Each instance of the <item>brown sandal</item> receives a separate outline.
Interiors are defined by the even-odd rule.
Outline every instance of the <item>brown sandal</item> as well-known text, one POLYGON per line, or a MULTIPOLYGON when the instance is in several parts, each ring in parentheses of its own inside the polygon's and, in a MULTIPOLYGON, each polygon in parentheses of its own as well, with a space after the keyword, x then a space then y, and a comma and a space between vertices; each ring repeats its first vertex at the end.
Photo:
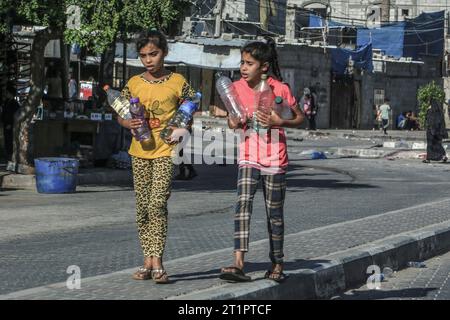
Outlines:
POLYGON ((150 268, 141 267, 133 274, 132 278, 135 280, 148 280, 152 279, 152 269, 150 268))
POLYGON ((273 271, 269 270, 265 273, 264 278, 267 279, 280 283, 284 282, 286 280, 287 276, 283 271, 273 271))
POLYGON ((169 278, 165 270, 163 269, 153 269, 151 272, 152 278, 156 284, 166 284, 170 282, 169 278))

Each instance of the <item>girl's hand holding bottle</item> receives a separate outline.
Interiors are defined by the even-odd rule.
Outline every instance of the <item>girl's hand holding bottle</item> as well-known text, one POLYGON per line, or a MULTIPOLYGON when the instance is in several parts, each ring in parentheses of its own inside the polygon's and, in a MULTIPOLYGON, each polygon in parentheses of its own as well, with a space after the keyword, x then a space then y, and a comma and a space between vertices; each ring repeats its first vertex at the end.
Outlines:
POLYGON ((240 118, 231 114, 228 117, 228 124, 230 129, 238 129, 238 128, 242 127, 241 120, 240 118))
POLYGON ((171 135, 168 137, 167 142, 170 144, 176 144, 180 142, 184 139, 188 137, 190 135, 189 131, 185 128, 183 128, 171 127, 172 131, 171 135))
POLYGON ((260 111, 258 111, 257 114, 257 118, 259 123, 261 123, 264 127, 279 126, 283 126, 283 119, 275 112, 271 112, 271 114, 270 115, 260 111))
POLYGON ((121 123, 123 127, 124 127, 131 130, 131 132, 134 137, 136 133, 134 130, 139 128, 142 127, 143 123, 144 122, 140 119, 122 119, 121 123))

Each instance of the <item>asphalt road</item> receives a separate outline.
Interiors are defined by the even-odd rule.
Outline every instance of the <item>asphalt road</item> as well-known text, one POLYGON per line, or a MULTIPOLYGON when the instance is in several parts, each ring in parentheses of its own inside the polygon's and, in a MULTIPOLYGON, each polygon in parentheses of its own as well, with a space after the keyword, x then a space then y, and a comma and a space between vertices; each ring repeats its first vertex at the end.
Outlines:
MULTIPOLYGON (((67 280, 67 266, 78 265, 85 277, 108 273, 140 265, 142 261, 134 219, 134 194, 131 186, 91 186, 78 188, 78 193, 63 195, 45 195, 23 190, 4 190, 0 192, 0 294, 67 280)), ((408 207, 448 197, 450 165, 441 164, 423 164, 416 160, 387 160, 347 159, 307 160, 298 155, 298 150, 318 147, 324 144, 334 146, 341 142, 321 141, 298 142, 292 155, 288 176, 288 188, 285 205, 286 234, 292 233, 408 207)), ((169 205, 169 233, 165 261, 214 250, 232 247, 233 222, 237 169, 235 165, 220 166, 195 165, 200 175, 191 181, 175 181, 169 205)), ((267 238, 265 211, 261 190, 255 198, 251 229, 251 241, 267 238)))

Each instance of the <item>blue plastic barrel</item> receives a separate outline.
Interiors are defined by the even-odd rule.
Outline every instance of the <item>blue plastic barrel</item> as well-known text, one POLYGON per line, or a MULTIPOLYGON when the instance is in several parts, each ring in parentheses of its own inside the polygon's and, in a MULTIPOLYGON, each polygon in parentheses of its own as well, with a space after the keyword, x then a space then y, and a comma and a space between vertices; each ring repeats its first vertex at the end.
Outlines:
POLYGON ((72 193, 76 191, 78 169, 79 167, 79 162, 77 159, 57 157, 51 158, 36 158, 34 161, 35 165, 36 183, 37 191, 40 193, 72 193))

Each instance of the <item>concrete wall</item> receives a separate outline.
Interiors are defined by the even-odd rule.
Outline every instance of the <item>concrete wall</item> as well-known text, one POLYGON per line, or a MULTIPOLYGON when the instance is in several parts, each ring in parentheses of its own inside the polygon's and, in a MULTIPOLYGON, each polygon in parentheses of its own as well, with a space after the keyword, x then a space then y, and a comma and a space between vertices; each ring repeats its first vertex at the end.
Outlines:
POLYGON ((286 45, 278 47, 280 67, 286 82, 290 84, 293 94, 297 97, 301 97, 304 87, 315 88, 318 97, 319 111, 316 119, 318 128, 328 128, 330 121, 330 77, 331 63, 330 56, 324 53, 324 48, 290 45, 286 45))
POLYGON ((384 72, 378 72, 371 74, 366 74, 362 76, 362 98, 363 104, 361 112, 361 129, 369 129, 373 127, 372 111, 374 100, 374 89, 381 89, 385 90, 385 97, 389 98, 392 109, 393 125, 395 129, 395 119, 401 113, 411 110, 418 113, 417 90, 422 86, 434 81, 438 84, 443 86, 443 80, 440 74, 440 69, 437 69, 436 64, 438 64, 438 60, 431 60, 424 64, 394 62, 385 61, 383 68, 384 72))

